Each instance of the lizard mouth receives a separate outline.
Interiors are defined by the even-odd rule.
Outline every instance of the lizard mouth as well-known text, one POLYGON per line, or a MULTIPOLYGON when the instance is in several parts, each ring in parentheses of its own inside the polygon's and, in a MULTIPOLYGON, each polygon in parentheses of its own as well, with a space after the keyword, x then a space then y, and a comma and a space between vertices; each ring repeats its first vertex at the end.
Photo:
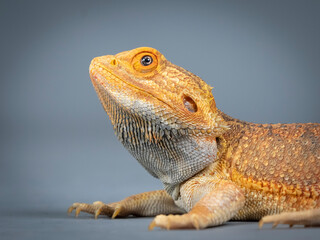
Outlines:
POLYGON ((95 61, 95 59, 93 59, 90 65, 89 69, 90 77, 94 85, 99 84, 105 86, 107 82, 113 81, 116 82, 121 82, 129 86, 137 89, 141 91, 143 91, 143 89, 141 89, 131 84, 119 77, 115 74, 107 67, 103 64, 99 62, 95 61))
POLYGON ((99 59, 103 57, 94 58, 91 63, 89 69, 89 71, 90 77, 95 88, 97 89, 98 86, 102 86, 106 89, 108 89, 108 83, 114 85, 118 83, 122 83, 123 84, 127 87, 136 91, 144 93, 152 97, 161 102, 167 106, 172 109, 174 107, 172 107, 162 99, 156 96, 152 93, 146 90, 127 81, 120 77, 111 70, 111 66, 107 66, 111 64, 107 63, 115 61, 113 56, 105 56, 106 58, 107 59, 102 61, 99 59), (112 59, 111 61, 109 60, 112 59))

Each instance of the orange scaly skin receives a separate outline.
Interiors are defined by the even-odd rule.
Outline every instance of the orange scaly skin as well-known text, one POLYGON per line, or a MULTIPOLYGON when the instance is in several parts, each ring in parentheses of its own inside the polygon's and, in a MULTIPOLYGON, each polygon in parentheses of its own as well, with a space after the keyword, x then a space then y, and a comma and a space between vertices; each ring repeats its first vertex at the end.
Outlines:
POLYGON ((76 209, 76 216, 82 211, 97 215, 107 215, 113 218, 117 216, 124 217, 129 215, 146 216, 156 216, 148 228, 159 227, 169 229, 192 228, 199 229, 222 224, 229 220, 260 220, 260 227, 266 222, 273 222, 275 227, 279 222, 291 225, 302 224, 307 226, 320 224, 320 123, 282 124, 255 124, 234 119, 217 109, 209 86, 197 76, 167 61, 161 53, 154 49, 144 47, 112 55, 95 58, 90 65, 90 76, 102 104, 109 116, 119 139, 132 155, 153 175, 163 182, 165 190, 153 191, 135 195, 118 202, 107 204, 98 201, 92 204, 75 203, 68 209, 69 213, 76 209), (151 57, 151 61, 144 63, 145 56, 151 57))

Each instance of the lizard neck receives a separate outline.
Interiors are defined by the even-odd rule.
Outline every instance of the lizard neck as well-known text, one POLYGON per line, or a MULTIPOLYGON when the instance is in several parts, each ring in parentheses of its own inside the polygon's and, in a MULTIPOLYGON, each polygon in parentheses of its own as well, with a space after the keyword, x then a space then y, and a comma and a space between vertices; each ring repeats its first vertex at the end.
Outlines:
POLYGON ((232 140, 236 140, 235 137, 236 135, 239 136, 243 134, 244 129, 249 128, 251 127, 249 126, 257 125, 257 124, 240 120, 232 117, 226 114, 220 110, 218 110, 218 114, 221 116, 228 126, 229 128, 229 130, 223 133, 221 137, 222 138, 228 143, 234 141, 232 140))
MULTIPOLYGON (((154 110, 152 105, 144 106, 140 106, 143 111, 141 111, 135 106, 126 106, 108 94, 104 94, 100 99, 104 108, 108 114, 113 125, 116 136, 124 146, 152 176, 158 178, 162 181, 167 192, 175 198, 177 193, 175 190, 178 185, 184 181, 197 173, 213 162, 216 158, 217 150, 215 137, 190 129, 180 129, 176 123, 174 126, 162 121, 157 113, 163 111, 158 107, 154 110)), ((130 101, 123 102, 130 104, 130 101)))
POLYGON ((241 125, 243 126, 253 124, 253 123, 248 122, 234 118, 226 114, 220 110, 218 108, 218 114, 222 117, 229 127, 232 127, 234 125, 241 125))

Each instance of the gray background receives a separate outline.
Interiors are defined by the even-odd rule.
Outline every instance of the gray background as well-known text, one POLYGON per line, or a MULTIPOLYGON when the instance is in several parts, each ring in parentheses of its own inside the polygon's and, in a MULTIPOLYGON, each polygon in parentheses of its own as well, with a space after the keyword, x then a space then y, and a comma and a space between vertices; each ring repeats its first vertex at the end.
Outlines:
POLYGON ((187 69, 203 78, 206 82, 215 87, 213 91, 218 107, 230 115, 248 121, 268 123, 287 122, 319 122, 320 62, 320 1, 129 1, 0 1, 1 94, 0 99, 1 112, 0 145, 0 239, 30 239, 87 238, 108 239, 136 237, 141 239, 200 238, 210 239, 231 238, 255 239, 318 237, 320 229, 299 229, 257 230, 257 223, 230 223, 222 227, 209 229, 201 232, 183 231, 168 232, 164 231, 148 232, 146 228, 151 218, 110 220, 105 218, 95 221, 88 215, 84 214, 78 219, 66 216, 66 209, 74 201, 90 202, 100 200, 107 202, 115 201, 136 193, 162 188, 162 184, 152 177, 128 154, 115 137, 110 123, 100 104, 89 79, 88 68, 91 59, 96 56, 116 53, 142 46, 150 46, 158 49, 172 62, 187 69))

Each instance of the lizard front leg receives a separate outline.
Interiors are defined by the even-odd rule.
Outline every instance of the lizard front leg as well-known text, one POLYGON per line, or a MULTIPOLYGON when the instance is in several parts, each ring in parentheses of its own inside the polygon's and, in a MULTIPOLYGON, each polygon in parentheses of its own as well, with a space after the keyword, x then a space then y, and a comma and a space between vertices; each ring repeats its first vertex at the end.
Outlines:
POLYGON ((181 215, 171 215, 167 216, 163 215, 158 215, 149 226, 149 230, 155 227, 159 227, 167 229, 173 229, 192 228, 201 229, 212 226, 216 226, 224 223, 229 220, 244 206, 245 198, 242 190, 232 182, 226 180, 222 180, 218 182, 209 182, 200 184, 194 186, 194 189, 189 189, 188 192, 183 192, 180 194, 191 194, 191 198, 194 200, 199 199, 199 195, 202 196, 195 204, 188 213, 181 215))
POLYGON ((113 218, 118 217, 125 217, 130 215, 141 216, 154 216, 158 214, 183 213, 184 211, 176 205, 170 195, 163 190, 158 190, 139 194, 128 197, 118 202, 107 204, 100 201, 97 201, 91 204, 83 203, 73 203, 69 208, 67 213, 71 213, 75 209, 75 216, 78 216, 80 212, 85 212, 89 213, 94 214, 96 219, 100 215, 106 215, 113 218))

